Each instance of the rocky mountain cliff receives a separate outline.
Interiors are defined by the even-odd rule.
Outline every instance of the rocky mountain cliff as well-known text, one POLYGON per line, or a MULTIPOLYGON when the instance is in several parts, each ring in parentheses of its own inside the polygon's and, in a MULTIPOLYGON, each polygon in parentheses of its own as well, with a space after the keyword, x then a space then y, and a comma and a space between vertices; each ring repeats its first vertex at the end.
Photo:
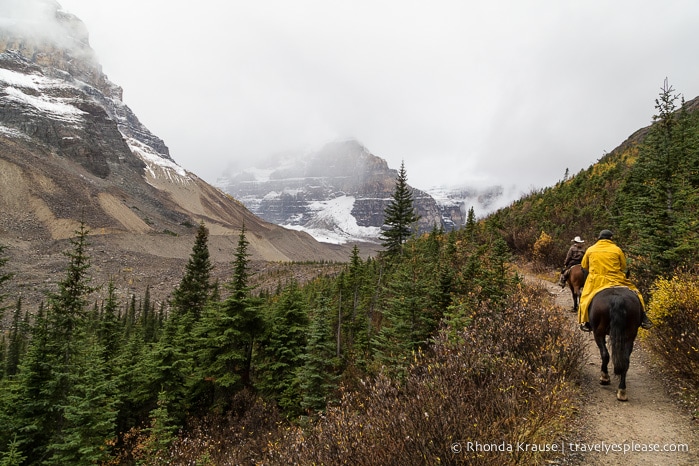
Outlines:
POLYGON ((176 164, 163 141, 148 130, 122 101, 122 90, 105 76, 89 44, 87 30, 79 19, 65 11, 53 0, 3 1, 0 13, 0 243, 10 246, 11 263, 28 288, 37 288, 36 281, 50 280, 49 271, 64 261, 61 253, 82 220, 89 227, 98 270, 117 275, 122 270, 136 270, 157 281, 168 275, 179 276, 181 269, 169 270, 189 256, 197 224, 204 221, 211 233, 210 244, 214 261, 230 261, 241 227, 245 225, 253 260, 277 261, 322 260, 346 260, 349 253, 341 248, 319 243, 306 233, 287 230, 258 218, 237 201, 176 164))
MULTIPOLYGON (((305 154, 286 154, 274 156, 257 164, 219 179, 217 185, 241 201, 254 213, 264 219, 291 228, 303 229, 321 240, 340 243, 355 240, 378 241, 380 230, 384 222, 384 211, 394 194, 397 170, 389 168, 385 160, 376 156, 354 139, 330 143, 317 151, 305 154)), ((444 227, 445 223, 435 199, 424 191, 412 188, 415 209, 421 218, 417 225, 419 233, 430 231, 435 226, 444 227)))
MULTIPOLYGON (((321 241, 341 243, 358 239, 377 242, 384 219, 383 213, 394 193, 397 170, 389 168, 385 160, 373 154, 355 139, 328 143, 319 150, 301 154, 295 153, 277 154, 250 166, 232 169, 215 184, 241 201, 254 213, 267 221, 308 232, 321 241)), ((457 229, 465 224, 468 211, 472 206, 477 216, 483 216, 507 204, 511 196, 501 185, 482 188, 463 186, 450 187, 436 186, 423 190, 412 187, 416 211, 421 217, 417 227, 420 233, 429 232, 436 225, 447 230, 457 229)))

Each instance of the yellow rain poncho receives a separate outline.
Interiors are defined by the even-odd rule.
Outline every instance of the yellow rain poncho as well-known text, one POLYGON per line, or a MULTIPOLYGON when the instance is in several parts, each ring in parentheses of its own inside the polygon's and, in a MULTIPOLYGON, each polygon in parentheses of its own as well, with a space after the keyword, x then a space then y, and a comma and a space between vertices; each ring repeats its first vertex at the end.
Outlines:
POLYGON ((589 272, 580 299, 578 315, 579 323, 588 322, 588 307, 595 294, 603 289, 616 286, 626 286, 636 293, 645 309, 643 297, 635 286, 625 275, 627 265, 624 253, 611 239, 599 239, 596 243, 588 248, 583 257, 581 266, 589 272))

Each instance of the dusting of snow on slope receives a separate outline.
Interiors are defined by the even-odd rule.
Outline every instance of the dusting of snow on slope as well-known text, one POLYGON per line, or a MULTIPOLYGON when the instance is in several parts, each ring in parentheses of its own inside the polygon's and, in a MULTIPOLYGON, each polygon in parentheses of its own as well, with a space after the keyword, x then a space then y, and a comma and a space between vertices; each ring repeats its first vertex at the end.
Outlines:
POLYGON ((375 242, 381 231, 380 227, 363 227, 358 225, 351 213, 356 199, 352 196, 341 196, 327 201, 317 201, 309 203, 309 209, 315 213, 313 220, 305 226, 287 224, 283 225, 285 228, 307 232, 319 242, 342 244, 355 241, 375 242))
POLYGON ((146 163, 146 169, 151 178, 158 179, 165 179, 174 183, 186 183, 192 180, 185 170, 174 162, 165 158, 149 146, 133 138, 129 138, 124 135, 124 139, 133 153, 146 163))
POLYGON ((30 139, 27 135, 16 129, 7 127, 2 125, 0 125, 0 135, 2 135, 10 138, 25 139, 30 139))
POLYGON ((2 99, 18 102, 31 106, 57 120, 75 123, 81 122, 81 116, 85 113, 73 104, 73 99, 56 97, 52 97, 48 91, 52 89, 67 87, 63 81, 36 75, 29 75, 6 69, 0 69, 0 83, 5 85, 5 94, 2 99), (30 94, 23 91, 30 90, 30 94))

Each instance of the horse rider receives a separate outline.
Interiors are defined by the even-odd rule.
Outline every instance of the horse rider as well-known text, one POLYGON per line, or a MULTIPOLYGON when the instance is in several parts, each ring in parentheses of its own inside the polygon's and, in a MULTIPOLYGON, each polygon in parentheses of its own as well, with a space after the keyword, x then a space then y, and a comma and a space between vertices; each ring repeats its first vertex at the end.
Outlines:
POLYGON ((564 289, 570 270, 570 268, 575 265, 580 264, 585 253, 584 244, 584 240, 581 239, 580 236, 576 236, 571 242, 573 243, 568 250, 561 273, 559 280, 559 285, 564 289))
POLYGON ((645 329, 651 328, 652 324, 646 315, 644 302, 640 293, 633 283, 628 279, 627 264, 624 252, 612 240, 613 233, 606 229, 600 232, 596 243, 588 248, 583 257, 581 265, 587 277, 580 300, 578 312, 578 318, 581 330, 588 332, 592 330, 589 320, 588 311, 589 305, 595 294, 603 289, 616 286, 626 286, 637 294, 643 309, 641 327, 645 329))

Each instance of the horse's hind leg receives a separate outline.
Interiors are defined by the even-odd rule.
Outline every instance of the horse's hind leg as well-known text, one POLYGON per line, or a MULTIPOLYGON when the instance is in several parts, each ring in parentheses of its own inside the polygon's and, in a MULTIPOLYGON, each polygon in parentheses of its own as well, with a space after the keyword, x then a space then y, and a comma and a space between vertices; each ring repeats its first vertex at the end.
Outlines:
POLYGON ((573 307, 572 312, 577 312, 578 309, 579 299, 578 291, 572 286, 574 285, 570 285, 571 294, 572 294, 573 303, 573 307))
POLYGON ((610 356, 606 346, 606 336, 604 333, 598 334, 596 331, 595 336, 595 340, 597 344, 599 349, 602 362, 601 367, 600 384, 605 385, 610 385, 610 378, 608 372, 608 365, 610 358, 610 356))
POLYGON ((624 372, 619 376, 620 378, 620 382, 618 388, 616 398, 617 396, 617 400, 622 401, 628 401, 628 399, 626 391, 626 372, 624 372))
MULTIPOLYGON (((620 401, 628 401, 626 389, 626 376, 627 372, 625 369, 619 376, 619 384, 617 392, 617 399, 620 401)), ((633 340, 626 344, 624 350, 628 354, 627 358, 630 358, 630 355, 633 349, 633 340)))

